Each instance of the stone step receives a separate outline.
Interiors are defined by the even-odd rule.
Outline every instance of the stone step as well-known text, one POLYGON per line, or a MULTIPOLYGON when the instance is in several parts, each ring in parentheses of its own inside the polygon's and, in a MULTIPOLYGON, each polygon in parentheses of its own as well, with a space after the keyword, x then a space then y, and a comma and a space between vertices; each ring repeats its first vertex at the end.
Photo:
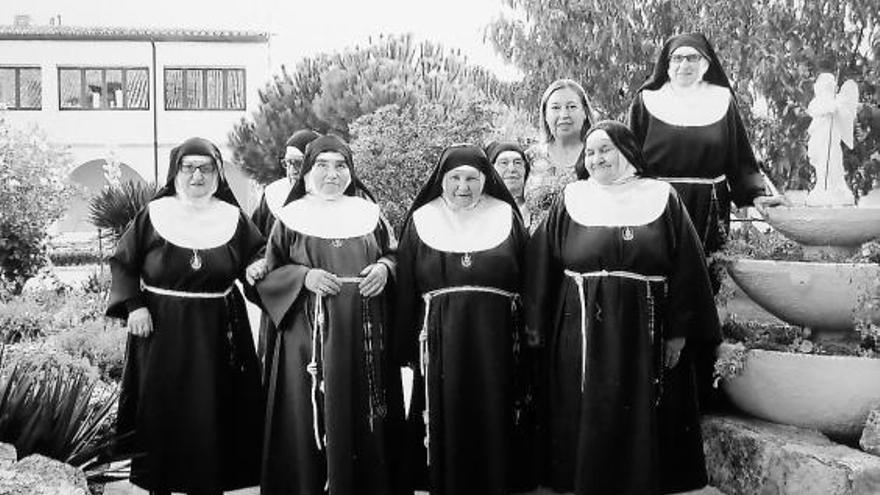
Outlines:
POLYGON ((711 415, 703 418, 704 447, 711 485, 728 494, 750 495, 880 495, 880 457, 831 441, 818 431, 776 424, 754 419, 721 415, 711 415))

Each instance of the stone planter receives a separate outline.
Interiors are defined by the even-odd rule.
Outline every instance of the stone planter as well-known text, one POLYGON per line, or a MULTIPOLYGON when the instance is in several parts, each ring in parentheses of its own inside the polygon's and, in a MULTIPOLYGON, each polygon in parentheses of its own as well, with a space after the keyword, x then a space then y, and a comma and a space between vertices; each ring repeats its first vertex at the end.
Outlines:
POLYGON ((789 238, 807 246, 838 246, 855 248, 866 242, 880 237, 880 208, 874 207, 816 207, 794 206, 792 207, 777 207, 768 209, 765 221, 789 238))
MULTIPOLYGON (((854 325, 853 318, 860 294, 867 290, 875 280, 880 279, 880 266, 869 264, 841 263, 798 262, 740 259, 728 263, 728 273, 749 297, 766 310, 786 322, 820 331, 838 332, 852 330, 854 325)), ((874 315, 875 321, 880 321, 880 313, 874 315)))
POLYGON ((742 375, 723 381, 723 389, 738 408, 758 418, 774 422, 816 429, 833 438, 849 441, 858 440, 870 409, 880 403, 880 359, 838 356, 824 356, 760 350, 749 350, 742 375))

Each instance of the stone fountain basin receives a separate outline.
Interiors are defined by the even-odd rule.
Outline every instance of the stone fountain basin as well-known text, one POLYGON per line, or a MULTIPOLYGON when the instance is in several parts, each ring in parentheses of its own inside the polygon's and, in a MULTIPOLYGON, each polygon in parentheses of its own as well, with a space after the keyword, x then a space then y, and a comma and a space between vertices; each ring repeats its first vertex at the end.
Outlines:
MULTIPOLYGON (((854 327, 853 317, 860 295, 871 287, 873 282, 880 279, 880 267, 875 264, 804 262, 739 259, 728 263, 728 272, 741 289, 754 301, 770 313, 784 321, 796 325, 824 331, 847 331, 854 327)), ((874 321, 880 321, 880 311, 873 315, 874 321)))
MULTIPOLYGON (((816 429, 835 439, 847 441, 858 439, 870 410, 880 404, 880 359, 855 357, 800 354, 761 350, 749 350, 742 374, 734 378, 723 380, 723 389, 737 407, 749 414, 768 421, 816 429)), ((723 354, 730 344, 721 344, 723 354)))
POLYGON ((847 206, 825 207, 795 206, 769 208, 764 220, 789 238, 802 244, 810 246, 858 246, 873 239, 880 238, 880 207, 863 207, 847 206))

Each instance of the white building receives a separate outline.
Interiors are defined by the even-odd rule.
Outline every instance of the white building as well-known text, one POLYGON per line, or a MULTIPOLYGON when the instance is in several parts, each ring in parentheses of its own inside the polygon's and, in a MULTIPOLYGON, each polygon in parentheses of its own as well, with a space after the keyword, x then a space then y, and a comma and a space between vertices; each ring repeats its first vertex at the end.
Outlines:
MULTIPOLYGON (((93 190, 103 185, 103 165, 109 160, 123 164, 124 177, 136 175, 148 181, 164 182, 171 148, 193 135, 207 138, 219 146, 228 164, 233 156, 227 138, 235 123, 250 114, 259 104, 258 91, 269 78, 269 34, 256 32, 176 29, 136 29, 105 27, 31 26, 27 18, 17 18, 14 25, 0 25, 0 107, 3 119, 15 126, 39 125, 53 142, 66 147, 77 166, 70 176, 93 190)), ((86 219, 87 205, 82 199, 72 206, 61 226, 61 231, 93 231, 86 219)), ((242 206, 251 206, 251 186, 235 167, 226 167, 230 182, 242 206)))

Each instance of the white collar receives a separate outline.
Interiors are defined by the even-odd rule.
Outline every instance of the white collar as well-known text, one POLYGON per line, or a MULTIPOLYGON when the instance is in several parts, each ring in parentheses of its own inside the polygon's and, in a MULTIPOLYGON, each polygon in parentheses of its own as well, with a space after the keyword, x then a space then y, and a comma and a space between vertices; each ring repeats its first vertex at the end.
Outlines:
POLYGON ((175 245, 190 249, 208 249, 224 245, 232 238, 237 229, 240 209, 221 200, 213 199, 209 206, 202 210, 194 210, 175 197, 169 196, 151 201, 148 206, 150 220, 154 228, 161 237, 175 245))
POLYGON ((440 197, 433 200, 417 209, 413 214, 413 224, 420 239, 428 246, 439 251, 460 253, 486 250, 497 246, 504 242, 510 234, 512 226, 512 209, 508 203, 488 195, 484 195, 474 209, 453 211, 448 208, 440 197))
POLYGON ((337 199, 331 200, 324 199, 311 194, 305 196, 282 207, 276 216, 283 224, 292 230, 311 236, 327 239, 342 239, 358 237, 371 233, 376 227, 380 219, 380 211, 378 205, 360 197, 343 195, 337 199))
POLYGON ((671 188, 668 183, 653 179, 637 178, 626 183, 610 185, 602 185, 592 179, 581 180, 568 184, 564 190, 564 204, 569 216, 577 223, 586 226, 635 226, 648 224, 658 218, 666 208, 671 188))
POLYGON ((274 216, 278 217, 278 213, 283 206, 292 188, 292 184, 288 178, 284 177, 269 184, 264 188, 264 196, 268 207, 274 216))
POLYGON ((685 96, 675 93, 669 81, 657 90, 642 90, 643 101, 646 108, 654 117, 671 125, 684 126, 706 126, 719 121, 724 117, 731 104, 731 93, 728 88, 708 83, 702 84, 699 90, 685 96))

